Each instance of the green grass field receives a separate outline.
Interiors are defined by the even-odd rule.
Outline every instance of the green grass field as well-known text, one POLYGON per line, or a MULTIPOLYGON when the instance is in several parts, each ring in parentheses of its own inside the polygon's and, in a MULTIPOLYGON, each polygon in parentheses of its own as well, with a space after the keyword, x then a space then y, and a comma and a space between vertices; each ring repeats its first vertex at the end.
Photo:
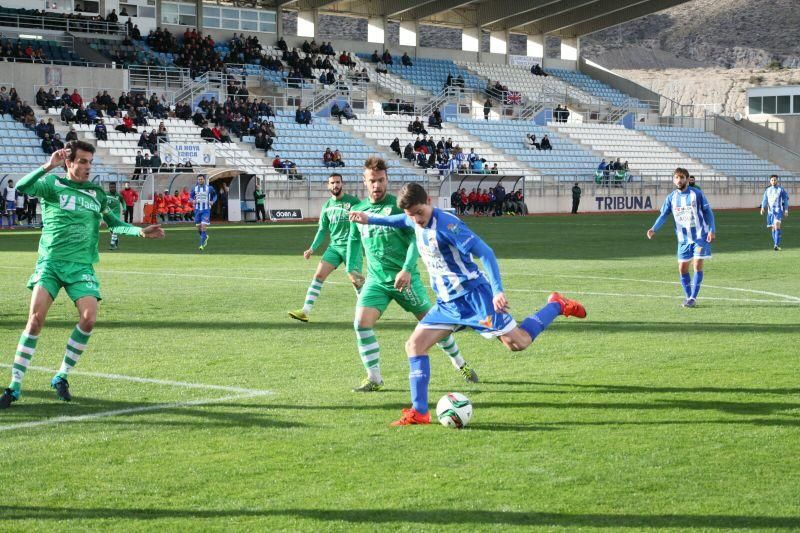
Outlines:
MULTIPOLYGON (((300 307, 316 263, 300 257, 316 229, 312 224, 213 227, 208 250, 200 255, 192 227, 168 228, 167 240, 154 242, 123 237, 119 252, 104 252, 97 268, 105 298, 91 343, 70 380, 75 402, 58 403, 48 385, 77 317, 63 292, 51 310, 20 401, 0 413, 0 524, 5 531, 61 530, 452 530, 542 529, 551 530, 800 530, 800 291, 797 225, 787 219, 784 252, 772 252, 770 237, 756 212, 718 212, 718 236, 697 309, 681 309, 671 223, 650 242, 643 236, 655 215, 561 216, 467 221, 497 252, 513 313, 519 320, 541 306, 552 289, 580 299, 590 312, 586 321, 559 318, 526 352, 514 353, 469 331, 456 335, 463 352, 483 382, 466 386, 438 348, 431 355, 431 401, 452 390, 468 394, 476 408, 471 426, 458 432, 437 425, 396 428, 387 426, 410 401, 403 343, 413 328, 413 319, 392 306, 376 328, 387 391, 364 395, 349 392, 363 377, 352 328, 355 295, 341 271, 330 276, 308 325, 290 320, 285 311, 300 307)), ((0 233, 0 338, 3 387, 27 313, 29 292, 24 286, 36 260, 36 232, 0 233)))

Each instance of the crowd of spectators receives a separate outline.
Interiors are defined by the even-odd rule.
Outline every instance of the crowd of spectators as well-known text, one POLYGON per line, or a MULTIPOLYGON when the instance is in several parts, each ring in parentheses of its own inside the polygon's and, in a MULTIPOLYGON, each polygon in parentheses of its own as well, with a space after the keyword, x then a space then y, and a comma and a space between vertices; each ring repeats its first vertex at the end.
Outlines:
POLYGON ((552 145, 549 138, 547 134, 544 135, 541 140, 537 140, 536 134, 526 134, 526 138, 525 145, 531 149, 542 150, 552 150, 552 145))
POLYGON ((487 216, 520 215, 527 214, 527 208, 524 201, 524 196, 522 190, 513 190, 507 193, 499 182, 495 187, 487 189, 473 188, 469 194, 462 188, 452 193, 450 198, 451 206, 458 215, 466 215, 470 210, 474 216, 487 216))
POLYGON ((617 185, 628 179, 629 171, 628 161, 622 162, 620 157, 607 163, 605 159, 602 159, 596 170, 595 177, 596 184, 608 185, 613 180, 617 185))
POLYGON ((329 146, 324 153, 322 158, 324 166, 329 168, 344 167, 345 165, 342 155, 339 149, 333 150, 333 152, 329 146))
POLYGON ((81 2, 77 2, 73 12, 61 13, 36 9, 4 9, 0 16, 0 26, 13 26, 22 28, 29 27, 41 29, 98 33, 108 33, 112 34, 125 31, 125 26, 119 24, 119 16, 129 16, 124 8, 118 16, 114 8, 104 19, 99 13, 85 10, 81 2))
POLYGON ((18 40, 15 44, 10 39, 5 39, 0 45, 0 60, 12 60, 18 62, 44 62, 48 59, 42 48, 38 45, 35 49, 30 43, 22 43, 18 40))
POLYGON ((436 169, 441 176, 453 174, 499 174, 497 163, 490 167, 486 159, 479 156, 473 148, 467 153, 458 145, 453 143, 452 137, 447 139, 443 137, 436 143, 432 135, 428 136, 427 133, 420 133, 413 143, 409 142, 402 150, 399 138, 395 138, 389 146, 394 153, 423 169, 436 169))

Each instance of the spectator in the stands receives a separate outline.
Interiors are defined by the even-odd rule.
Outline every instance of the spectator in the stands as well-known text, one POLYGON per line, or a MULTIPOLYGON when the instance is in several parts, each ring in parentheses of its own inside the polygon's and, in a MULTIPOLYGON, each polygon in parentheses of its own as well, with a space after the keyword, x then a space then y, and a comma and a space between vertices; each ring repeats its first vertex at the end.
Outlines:
POLYGON ((279 50, 283 51, 287 51, 288 47, 286 42, 282 36, 281 36, 277 42, 276 45, 279 50))
POLYGON ((489 173, 494 174, 499 174, 499 169, 497 165, 497 163, 494 163, 489 172, 489 173))
POLYGON ((107 130, 102 118, 95 127, 94 133, 97 140, 107 141, 107 130))
POLYGON ((483 109, 484 119, 488 121, 489 117, 490 111, 493 106, 491 101, 488 97, 484 103, 483 109))
POLYGON ((54 151, 56 151, 64 148, 64 143, 61 138, 59 133, 56 133, 52 141, 52 146, 54 151))
POLYGON ((354 112, 349 103, 350 102, 345 102, 344 106, 342 109, 342 116, 348 120, 352 120, 357 119, 357 117, 354 113, 354 112))
POLYGON ((78 140, 78 136, 75 127, 71 127, 65 138, 66 143, 67 142, 76 141, 78 140))
POLYGON ((137 127, 134 127, 133 120, 129 115, 122 118, 122 124, 116 126, 115 130, 125 133, 138 133, 137 127))
POLYGON ((410 57, 409 57, 407 52, 404 52, 402 58, 401 56, 401 61, 402 65, 407 67, 411 67, 414 65, 413 64, 410 57))
POLYGON ((44 121, 44 119, 40 119, 39 123, 35 126, 34 131, 39 138, 43 139, 46 133, 48 133, 47 126, 44 121))
POLYGON ((71 104, 73 108, 80 108, 83 104, 83 100, 77 89, 78 88, 74 89, 72 94, 70 97, 71 104))
POLYGON ((545 77, 549 75, 541 68, 541 66, 537 63, 535 63, 531 68, 531 73, 536 76, 543 76, 545 77))
POLYGON ((207 142, 214 142, 214 136, 211 129, 206 121, 204 122, 201 131, 200 136, 207 142))
POLYGON ((528 141, 527 143, 529 148, 533 149, 534 148, 538 150, 541 150, 541 143, 537 142, 537 138, 535 134, 527 134, 526 136, 528 141))
POLYGON ((402 154, 400 146, 400 142, 398 137, 395 137, 395 138, 390 145, 390 149, 400 157, 402 157, 402 154))
POLYGON ((338 167, 344 167, 345 165, 345 161, 344 163, 343 157, 339 149, 336 149, 333 153, 333 165, 331 166, 338 167))
POLYGON ((416 165, 422 168, 428 168, 428 158, 427 158, 425 153, 421 151, 419 151, 416 155, 416 165))
POLYGON ((433 128, 442 129, 442 120, 441 113, 437 106, 432 112, 428 119, 428 125, 433 128))
POLYGON ((41 142, 41 148, 44 153, 50 156, 54 151, 53 143, 51 139, 49 134, 45 133, 43 140, 41 142))
POLYGON ((381 56, 378 54, 378 50, 376 48, 373 53, 371 57, 371 61, 375 63, 379 63, 382 62, 381 56))
POLYGON ((418 115, 413 122, 409 124, 408 131, 414 134, 420 135, 421 134, 426 135, 428 133, 418 115))
POLYGON ((323 155, 323 163, 325 167, 330 167, 334 166, 333 161, 333 152, 330 147, 327 147, 323 155))
POLYGON ((75 112, 75 122, 79 124, 91 124, 87 113, 83 106, 79 106, 75 112))
POLYGON ((115 9, 112 9, 111 13, 107 15, 106 20, 107 22, 112 23, 117 23, 118 21, 118 17, 115 9))
POLYGON ((552 145, 547 134, 545 134, 542 139, 540 145, 540 149, 543 150, 552 150, 552 145))
POLYGON ((392 65, 393 63, 392 57, 390 52, 387 48, 387 50, 385 50, 381 58, 382 62, 386 65, 392 65))
POLYGON ((415 160, 415 156, 414 149, 412 143, 409 142, 405 147, 403 153, 403 158, 409 161, 413 161, 415 160))
POLYGON ((145 163, 145 159, 143 155, 141 150, 138 150, 135 159, 134 166, 133 179, 137 179, 143 173, 147 173, 147 167, 150 165, 145 163))
POLYGON ((153 151, 153 152, 150 158, 150 167, 153 173, 156 173, 160 171, 162 166, 162 162, 160 157, 157 151, 153 151))
POLYGON ((75 116, 73 111, 67 103, 64 103, 62 108, 60 114, 61 121, 68 125, 75 121, 75 116))
POLYGON ((309 107, 303 108, 299 105, 295 114, 295 121, 299 124, 310 125, 312 121, 311 111, 309 107))

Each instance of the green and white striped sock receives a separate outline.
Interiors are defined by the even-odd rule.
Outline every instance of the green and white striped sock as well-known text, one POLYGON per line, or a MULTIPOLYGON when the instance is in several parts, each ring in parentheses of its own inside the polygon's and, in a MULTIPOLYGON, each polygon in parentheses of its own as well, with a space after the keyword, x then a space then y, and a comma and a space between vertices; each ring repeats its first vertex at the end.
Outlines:
POLYGON ((379 384, 382 380, 380 369, 380 349, 373 329, 369 328, 360 328, 356 325, 356 331, 359 354, 370 380, 379 384))
POLYGON ((460 350, 452 334, 437 343, 442 350, 449 356, 453 365, 459 369, 465 364, 465 361, 461 355, 460 350))
POLYGON ((305 302, 303 307, 303 311, 305 314, 309 314, 313 308, 316 300, 319 297, 324 281, 319 279, 315 277, 312 281, 307 291, 305 302))
POLYGON ((38 340, 38 336, 31 335, 27 331, 22 333, 19 340, 11 373, 12 378, 9 387, 18 392, 21 390, 22 382, 25 374, 30 364, 35 351, 38 340))
POLYGON ((91 335, 91 332, 88 333, 84 332, 76 325, 67 343, 65 354, 62 364, 57 376, 66 378, 69 372, 77 363, 85 349, 91 335))

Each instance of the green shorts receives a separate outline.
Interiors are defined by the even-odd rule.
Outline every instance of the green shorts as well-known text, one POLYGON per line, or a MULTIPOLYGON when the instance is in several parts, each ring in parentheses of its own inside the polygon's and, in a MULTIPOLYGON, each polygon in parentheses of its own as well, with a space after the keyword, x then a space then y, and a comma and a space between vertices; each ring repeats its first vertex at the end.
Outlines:
POLYGON ((55 300, 62 286, 73 302, 83 297, 91 296, 101 301, 99 281, 91 264, 87 264, 55 260, 43 260, 39 259, 36 264, 35 270, 29 279, 27 286, 31 290, 37 285, 42 286, 51 296, 55 300))
POLYGON ((385 311, 391 301, 395 301, 406 311, 413 314, 426 313, 432 306, 426 290, 421 281, 419 275, 412 275, 410 286, 402 291, 395 289, 392 283, 384 283, 372 280, 368 277, 359 294, 357 306, 378 309, 381 313, 385 311))
POLYGON ((322 256, 321 260, 331 264, 335 268, 339 268, 337 267, 345 261, 346 253, 346 249, 341 248, 333 246, 328 246, 322 256))

